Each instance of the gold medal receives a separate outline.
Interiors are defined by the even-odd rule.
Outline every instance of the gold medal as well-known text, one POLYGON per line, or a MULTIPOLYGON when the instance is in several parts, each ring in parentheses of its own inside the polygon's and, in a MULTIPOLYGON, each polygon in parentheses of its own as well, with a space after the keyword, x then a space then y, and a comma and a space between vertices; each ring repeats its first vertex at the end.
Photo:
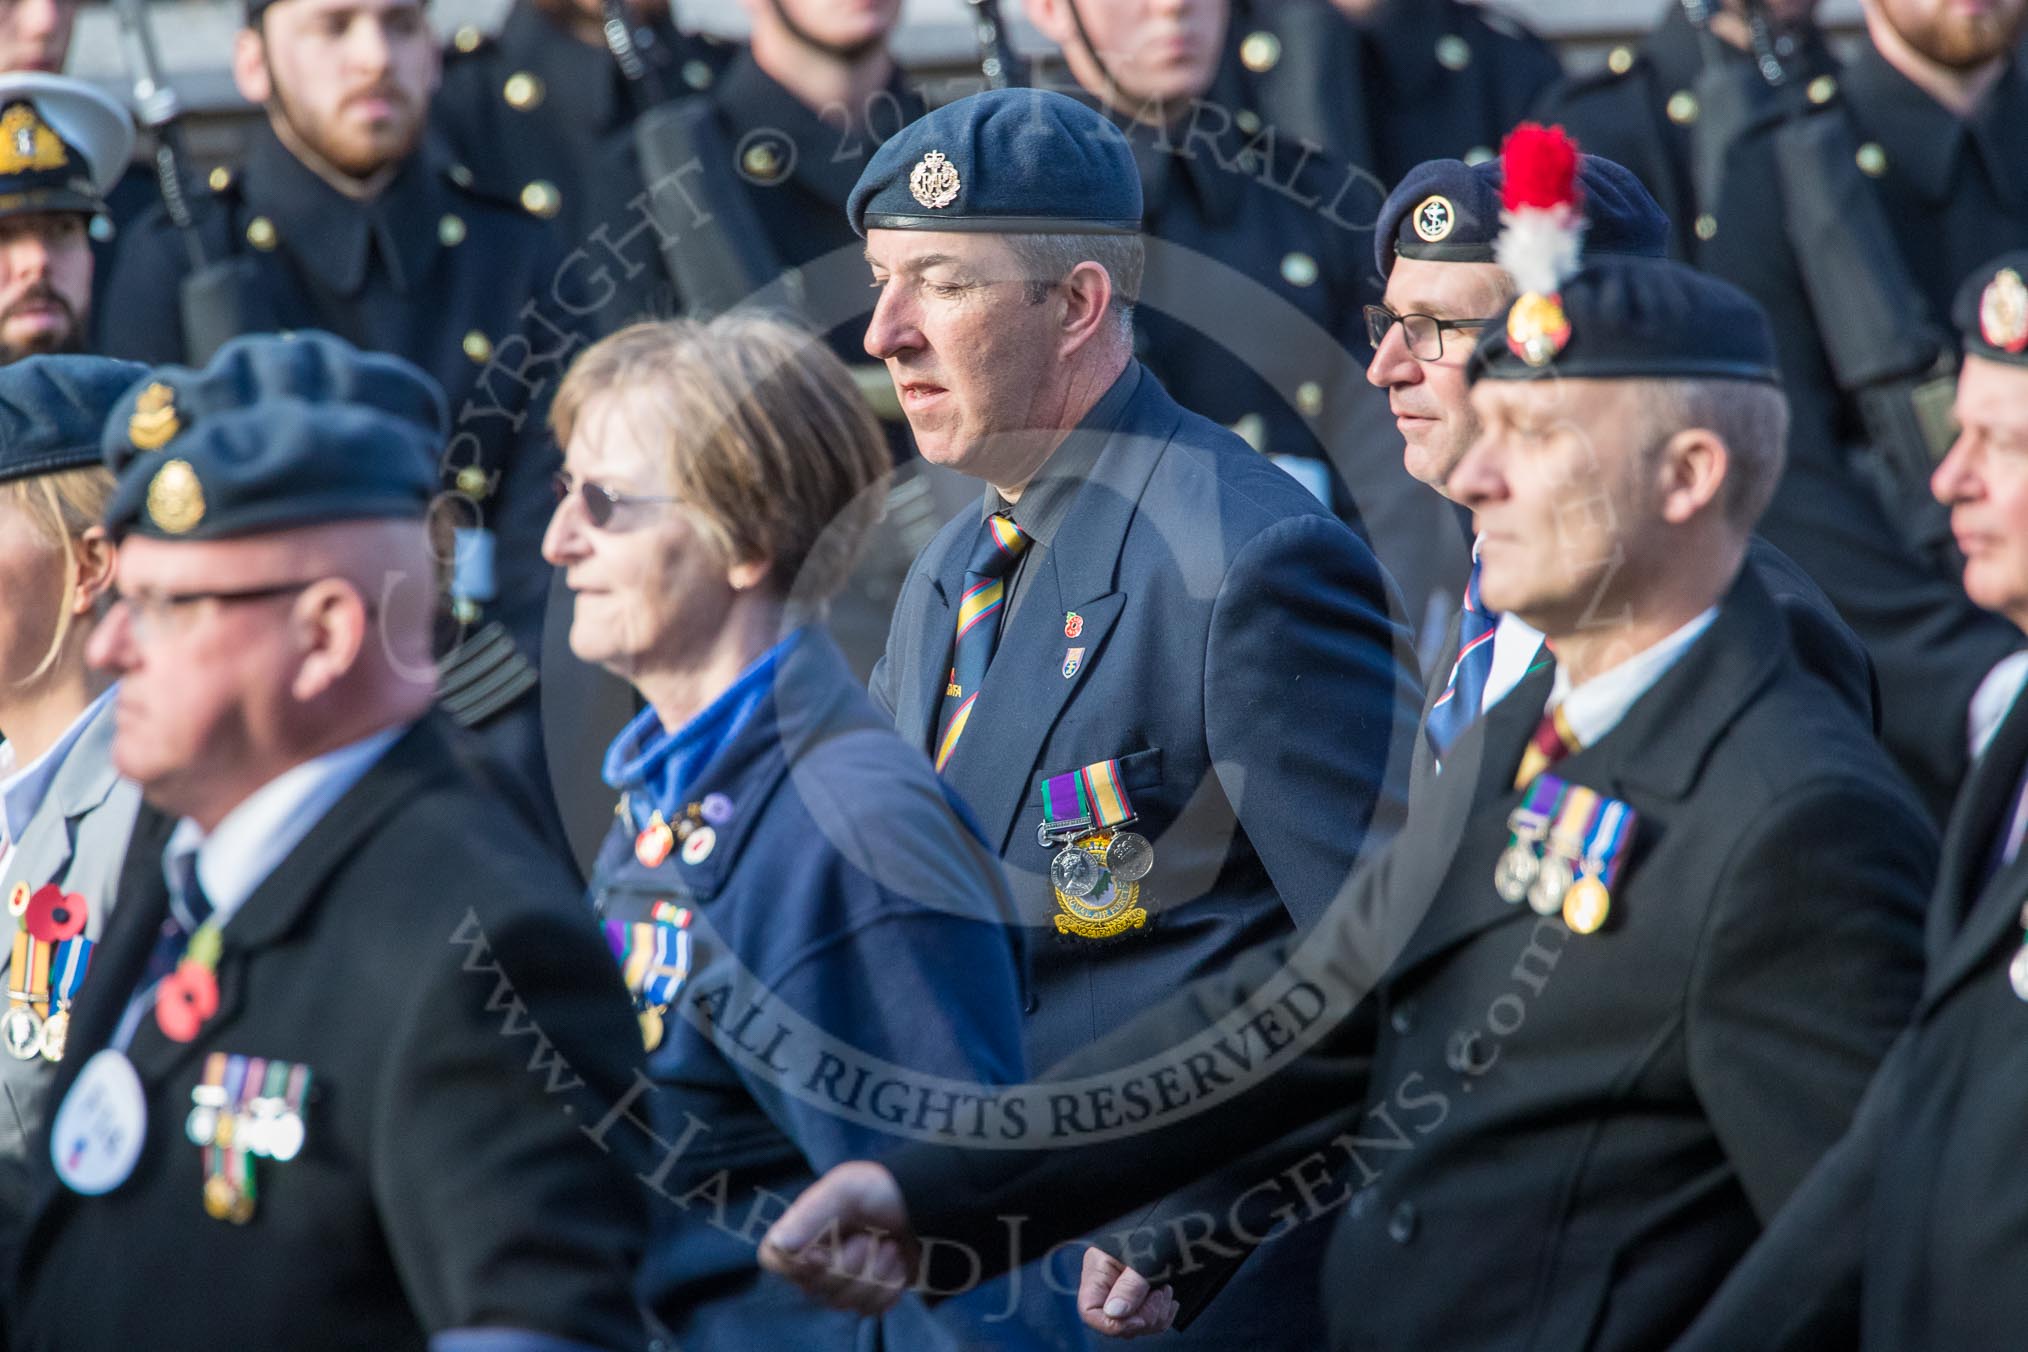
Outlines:
POLYGON ((238 1190, 225 1174, 213 1174, 205 1180, 202 1192, 203 1205, 207 1215, 216 1220, 227 1220, 231 1218, 238 1196, 238 1190))
POLYGON ((221 1111, 218 1115, 213 1134, 213 1144, 220 1149, 230 1149, 237 1134, 238 1120, 236 1113, 221 1111))
POLYGON ((226 1219, 236 1225, 244 1225, 252 1221, 255 1211, 254 1197, 249 1193, 235 1191, 235 1195, 226 1219))
POLYGON ((662 1008, 650 1006, 640 1010, 637 1015, 645 1050, 654 1051, 663 1041, 665 1034, 665 1025, 664 1012, 662 1008))
POLYGON ((1604 882, 1595 876, 1587 876, 1571 886, 1563 901, 1563 917, 1566 924, 1575 934, 1588 935, 1597 931, 1604 923, 1610 911, 1610 893, 1604 882))

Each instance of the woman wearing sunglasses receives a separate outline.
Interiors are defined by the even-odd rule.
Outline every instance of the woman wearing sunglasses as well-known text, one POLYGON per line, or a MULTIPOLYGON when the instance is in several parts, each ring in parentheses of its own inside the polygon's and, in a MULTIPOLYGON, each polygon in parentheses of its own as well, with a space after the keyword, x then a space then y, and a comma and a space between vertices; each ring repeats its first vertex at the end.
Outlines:
POLYGON ((45 1118, 47 1087, 66 1048, 70 1003, 89 972, 92 947, 104 927, 139 808, 139 791, 113 768, 114 690, 85 664, 85 647, 114 574, 115 548, 97 525, 115 483, 99 461, 100 435, 108 410, 147 368, 96 357, 38 355, 0 369, 0 735, 0 895, 7 899, 0 958, 6 977, 6 1005, 0 1009, 0 1264, 11 1271, 17 1226, 28 1204, 29 1143, 45 1118))
POLYGON ((1007 1304, 1005 1285, 928 1311, 907 1303, 881 1326, 816 1308, 755 1263, 760 1224, 743 1233, 741 1218, 778 1209, 829 1166, 920 1132, 970 1129, 969 1120, 916 1114, 929 1075, 988 1085, 1019 1080, 1021 993, 999 868, 919 750, 905 745, 853 677, 820 619, 878 516, 890 456, 846 369, 818 339, 776 320, 734 313, 712 320, 634 324, 587 349, 561 383, 551 414, 566 466, 543 552, 575 595, 571 650, 631 682, 647 706, 609 748, 604 773, 620 804, 595 866, 590 894, 638 1013, 656 1092, 642 1099, 663 1146, 656 1238, 644 1267, 642 1296, 685 1346, 833 1348, 959 1346, 969 1323, 1007 1304))

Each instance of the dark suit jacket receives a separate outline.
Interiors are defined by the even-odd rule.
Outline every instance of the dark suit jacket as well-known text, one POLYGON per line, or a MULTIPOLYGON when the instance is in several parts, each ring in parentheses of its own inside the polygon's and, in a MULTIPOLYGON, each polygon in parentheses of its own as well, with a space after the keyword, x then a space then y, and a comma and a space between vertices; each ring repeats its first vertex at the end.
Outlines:
MULTIPOLYGON (((218 1010, 190 1044, 172 1043, 145 1017, 128 1052, 147 1095, 146 1145, 131 1178, 104 1197, 81 1197, 46 1179, 30 1221, 9 1318, 16 1348, 423 1348, 430 1334, 476 1325, 519 1328, 613 1348, 642 1347, 647 1337, 629 1288, 646 1239, 645 1195, 630 1175, 651 1149, 637 1131, 616 1124, 601 1147, 583 1132, 630 1088, 641 1064, 640 1036, 605 946, 561 864, 499 823, 513 817, 457 760, 434 718, 409 731, 313 829, 222 928, 218 1010), (244 1227, 210 1219, 200 1204, 201 1152, 183 1136, 192 1093, 213 1050, 304 1063, 314 1074, 302 1154, 287 1163, 256 1160, 258 1210, 244 1227)), ((120 902, 73 1015, 72 1047, 51 1096, 59 1104, 82 1064, 108 1043, 167 913, 158 852, 154 868, 132 853, 120 902)))
POLYGON ((2028 1101, 2028 1005, 2014 993, 2008 967, 2022 947, 2022 911, 2028 899, 2028 852, 1987 877, 1988 855, 2007 828, 2007 815, 2028 760, 2028 702, 2017 703, 1970 777, 1949 826, 1927 930, 1928 975, 1911 1025, 1883 1065, 1848 1136, 1834 1149, 1726 1284, 1682 1344, 1697 1349, 1853 1347, 1980 1349, 2018 1346, 2028 1315, 2020 1273, 2028 1234, 2028 1192, 2016 1167, 2028 1101))
MULTIPOLYGON (((1885 742, 1939 823, 1945 818, 1968 770, 1967 710, 1977 686, 1997 662, 2022 645, 2019 630, 1966 598, 1959 568, 1913 549, 1848 450, 1866 439, 1855 402, 1839 391, 1783 212, 1784 178, 1768 128, 1743 138, 1729 159, 1717 234, 1700 253, 1700 265, 1748 290, 1768 312, 1792 410, 1787 467, 1759 529, 1819 581, 1868 647, 1880 672, 1885 742)), ((1875 190, 1894 246, 1908 267, 1932 321, 1947 331, 1951 301, 1964 278, 1985 260, 2028 243, 2028 143, 2017 131, 2028 122, 2028 73, 2017 58, 2004 69, 1971 119, 1958 119, 1900 74, 1867 43, 1839 76, 1839 102, 1857 141, 1881 147, 1886 169, 1865 184, 1875 190)))
POLYGON ((1920 980, 1920 904, 1933 878, 1935 843, 1923 814, 1862 728, 1794 659, 1778 609, 1750 574, 1735 585, 1715 623, 1600 742, 1562 762, 1558 774, 1630 804, 1641 816, 1607 927, 1586 937, 1496 896, 1490 879, 1519 796, 1510 781, 1549 687, 1542 671, 1466 734, 1399 841, 1368 869, 1308 944, 1281 945, 1193 986, 1059 1074, 1163 1056, 1221 1019, 1232 1063, 1246 1053, 1262 1076, 1250 1090, 1189 1103, 1190 1115, 1121 1140, 1008 1161, 911 1150, 891 1158, 918 1232, 985 1241, 996 1212, 1049 1217, 1031 1242, 1190 1179, 1211 1159, 1246 1159, 1263 1188, 1248 1205, 1303 1209, 1299 1174, 1318 1210, 1345 1204, 1325 1274, 1335 1346, 1351 1348, 1655 1348, 1676 1333, 1846 1124, 1875 1065, 1905 1019, 1920 980), (1267 1011, 1305 1036, 1272 1038, 1240 1010, 1303 979, 1316 993, 1267 1011))
MULTIPOLYGON (((1749 543, 1746 562, 1784 614, 1796 658, 1804 670, 1828 684, 1877 735, 1881 725, 1878 680, 1865 646, 1839 615, 1829 597, 1794 561, 1756 535, 1749 543)), ((1411 796, 1434 774, 1435 756, 1427 737, 1427 720, 1457 658, 1461 617, 1454 614, 1447 630, 1443 647, 1428 676, 1411 764, 1411 796)))
MULTIPOLYGON (((1417 686, 1386 576, 1368 549, 1289 477, 1224 430, 1179 406, 1150 374, 1128 370, 1140 382, 1114 428, 1074 432, 1104 443, 1047 551, 1032 561, 964 737, 944 770, 1002 859, 1030 945, 1026 1046, 1030 1065, 1052 1064, 1102 1037, 1187 980, 1219 969, 1236 952, 1317 920, 1369 849, 1392 834, 1401 813, 1417 686), (1058 936, 1048 867, 1056 848, 1037 846, 1042 781, 1117 757, 1143 834, 1155 844, 1155 869, 1141 885, 1147 926, 1110 942, 1058 936), (1083 617, 1079 637, 1065 637, 1067 612, 1083 617), (1083 649, 1076 671, 1064 674, 1070 648, 1083 649)), ((911 745, 929 746, 943 694, 966 555, 981 525, 976 511, 961 514, 926 548, 905 585, 873 691, 911 745)), ((1315 1317, 1316 1297, 1287 1290, 1270 1299, 1315 1317)), ((1305 1281, 1322 1256, 1316 1251, 1273 1281, 1305 1281)))

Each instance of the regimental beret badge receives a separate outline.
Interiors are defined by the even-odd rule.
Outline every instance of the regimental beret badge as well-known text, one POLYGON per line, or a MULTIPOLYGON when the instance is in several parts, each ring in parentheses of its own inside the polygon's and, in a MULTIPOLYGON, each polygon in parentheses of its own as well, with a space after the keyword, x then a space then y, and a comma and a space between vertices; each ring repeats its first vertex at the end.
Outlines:
POLYGON ((931 151, 913 169, 910 176, 910 191, 916 201, 926 208, 938 209, 949 206, 957 197, 962 185, 957 171, 941 151, 931 151))
POLYGON ((69 157, 61 140, 42 120, 29 102, 18 102, 8 107, 0 116, 0 174, 13 175, 35 170, 61 169, 69 163, 69 157))
POLYGON ((1510 308, 1506 329, 1507 342, 1511 351, 1532 367, 1544 366, 1563 350, 1570 337, 1570 324, 1557 294, 1531 293, 1520 296, 1510 308))
POLYGON ((1418 204, 1411 217, 1416 236, 1427 244, 1441 242, 1449 236, 1455 225, 1455 209, 1449 199, 1441 195, 1431 195, 1418 204))
POLYGON ((2028 285, 2014 268, 2003 268, 1988 282, 1981 295, 1979 313, 1981 336, 1990 346, 2012 354, 2018 354, 2028 347, 2028 285))
POLYGON ((196 527, 204 517, 206 505, 201 485, 191 465, 182 459, 171 459, 160 468, 150 482, 146 499, 147 512, 159 528, 172 535, 180 535, 196 527))
POLYGON ((135 448, 142 451, 154 451, 164 446, 181 431, 181 423, 174 405, 174 393, 168 385, 158 381, 148 385, 137 398, 128 426, 128 439, 135 448))

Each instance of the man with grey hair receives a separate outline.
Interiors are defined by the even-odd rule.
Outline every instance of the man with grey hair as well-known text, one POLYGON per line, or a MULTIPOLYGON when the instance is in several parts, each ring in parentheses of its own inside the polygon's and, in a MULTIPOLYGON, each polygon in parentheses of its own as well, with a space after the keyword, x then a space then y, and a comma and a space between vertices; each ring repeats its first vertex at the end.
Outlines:
MULTIPOLYGON (((1006 867, 1029 952, 1026 1033, 1029 1062, 1049 1065, 1243 946, 1286 935, 1321 916, 1365 853, 1392 834, 1400 813, 1417 690, 1389 580, 1367 547, 1289 477, 1230 433, 1179 405, 1133 357, 1131 303, 1140 273, 1141 186, 1126 139, 1100 115, 1061 94, 1015 89, 962 99, 915 123, 877 152, 848 201, 879 291, 865 347, 886 362, 923 457, 986 482, 982 505, 949 522, 914 563, 872 691, 966 801, 1006 867)), ((1274 1302, 1297 1331, 1315 1322, 1315 1253, 1254 1272, 1236 1309, 1274 1302)), ((1082 1109, 1056 1124, 1068 1140, 1110 1125, 1082 1109)), ((1276 1245, 1279 1254, 1322 1242, 1315 1232, 1276 1245)), ((1048 1270, 1067 1300, 1075 1274, 1048 1270)), ((1222 1334, 1228 1347, 1249 1337, 1238 1323, 1222 1334)))

